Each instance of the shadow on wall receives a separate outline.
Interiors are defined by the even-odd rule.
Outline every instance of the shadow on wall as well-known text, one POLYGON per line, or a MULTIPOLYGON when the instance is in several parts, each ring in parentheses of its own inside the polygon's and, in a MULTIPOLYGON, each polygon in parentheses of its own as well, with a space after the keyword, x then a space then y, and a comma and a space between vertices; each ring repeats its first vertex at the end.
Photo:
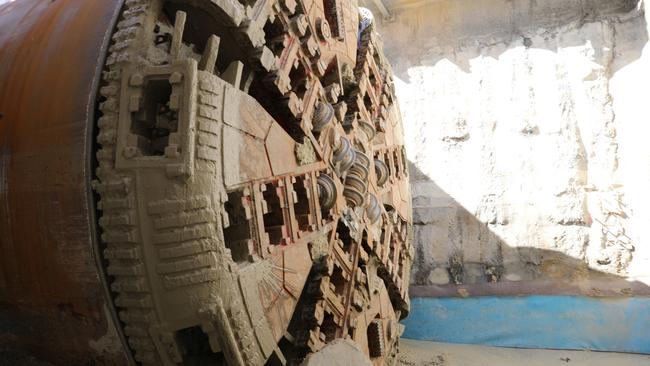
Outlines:
MULTIPOLYGON (((592 49, 594 62, 614 73, 627 64, 641 57, 642 48, 628 48, 618 43, 619 39, 634 40, 643 45, 648 41, 646 27, 638 26, 643 21, 642 0, 488 0, 479 2, 467 0, 443 0, 398 10, 395 21, 378 25, 385 44, 385 51, 392 63, 394 74, 403 80, 410 80, 409 70, 414 67, 435 65, 442 61, 448 61, 467 74, 473 73, 473 60, 482 57, 498 60, 514 48, 520 47, 528 52, 547 51, 557 53, 562 50, 587 47, 592 49), (614 60, 624 53, 624 59, 614 60)), ((527 60, 518 60, 524 67, 527 60)))
POLYGON ((649 293, 645 284, 628 281, 627 275, 639 279, 650 274, 650 195, 646 194, 650 178, 650 144, 646 143, 650 128, 643 118, 650 112, 644 86, 650 85, 648 42, 648 24, 637 0, 544 0, 487 0, 479 3, 467 0, 444 0, 397 14, 396 22, 380 25, 386 52, 398 75, 407 74, 406 83, 396 78, 396 87, 403 114, 408 153, 412 170, 418 258, 413 271, 413 284, 455 296, 460 284, 477 292, 580 294, 596 296, 617 296, 649 293))
POLYGON ((482 222, 419 170, 413 163, 409 162, 413 201, 416 256, 412 271, 411 297, 517 296, 522 295, 571 295, 601 297, 650 296, 650 287, 641 282, 628 280, 624 277, 603 272, 589 267, 587 262, 570 256, 558 250, 521 246, 516 243, 508 243, 495 233, 499 226, 508 226, 507 222, 496 216, 491 222, 482 222))
POLYGON ((650 287, 642 276, 650 275, 650 196, 646 191, 650 183, 650 128, 644 119, 650 112, 646 88, 650 84, 648 26, 639 0, 442 0, 398 11, 394 21, 377 25, 384 40, 384 50, 394 67, 396 87, 405 126, 413 198, 416 256, 412 271, 411 293, 413 310, 406 322, 406 338, 520 347, 540 347, 650 353, 647 338, 650 287))

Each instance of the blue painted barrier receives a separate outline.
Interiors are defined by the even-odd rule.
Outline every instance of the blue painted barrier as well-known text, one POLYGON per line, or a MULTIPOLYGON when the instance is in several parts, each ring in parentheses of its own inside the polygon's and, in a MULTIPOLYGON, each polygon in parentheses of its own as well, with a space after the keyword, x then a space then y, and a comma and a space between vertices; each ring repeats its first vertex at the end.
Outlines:
POLYGON ((406 327, 404 338, 442 342, 523 348, 590 350, 650 354, 650 298, 592 298, 576 296, 529 296, 523 297, 420 298, 412 299, 411 313, 404 323, 406 327))

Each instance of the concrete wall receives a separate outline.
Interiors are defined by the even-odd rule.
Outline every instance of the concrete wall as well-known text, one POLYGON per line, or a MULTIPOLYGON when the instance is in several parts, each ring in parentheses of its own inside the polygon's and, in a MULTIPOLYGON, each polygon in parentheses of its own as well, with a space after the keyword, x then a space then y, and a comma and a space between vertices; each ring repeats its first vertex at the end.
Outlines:
POLYGON ((412 279, 414 285, 437 285, 501 283, 512 284, 551 281, 578 289, 578 293, 597 294, 608 289, 625 294, 645 288, 650 271, 650 109, 650 53, 647 23, 642 4, 635 0, 441 0, 396 10, 394 21, 376 23, 396 75, 398 96, 405 122, 412 180, 417 256, 412 279))

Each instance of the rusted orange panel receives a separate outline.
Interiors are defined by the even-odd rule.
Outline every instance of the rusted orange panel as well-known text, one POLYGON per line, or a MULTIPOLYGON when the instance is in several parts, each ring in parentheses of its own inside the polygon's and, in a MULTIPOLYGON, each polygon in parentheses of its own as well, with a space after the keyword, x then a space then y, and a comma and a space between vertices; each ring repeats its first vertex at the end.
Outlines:
POLYGON ((94 249, 93 210, 89 198, 91 136, 96 90, 106 45, 122 1, 100 0, 21 0, 0 5, 0 325, 0 345, 22 350, 56 363, 76 363, 127 364, 127 357, 119 337, 114 330, 101 274, 97 268, 94 249))

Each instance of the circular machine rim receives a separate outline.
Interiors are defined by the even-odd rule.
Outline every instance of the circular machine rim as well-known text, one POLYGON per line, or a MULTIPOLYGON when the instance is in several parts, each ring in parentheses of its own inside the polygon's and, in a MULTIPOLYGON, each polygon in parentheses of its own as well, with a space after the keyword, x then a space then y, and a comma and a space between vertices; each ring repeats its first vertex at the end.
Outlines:
POLYGON ((358 41, 356 2, 299 0, 242 2, 130 0, 124 6, 112 38, 100 93, 96 155, 99 162, 93 187, 97 193, 106 268, 122 328, 137 362, 144 364, 172 364, 199 359, 241 365, 284 364, 298 361, 337 338, 353 338, 378 365, 393 363, 400 333, 399 319, 408 313, 408 283, 413 251, 409 238, 400 234, 411 229, 410 197, 401 123, 394 96, 391 73, 372 28, 365 30, 358 41), (366 158, 363 173, 340 164, 335 155, 342 141, 349 141, 351 150, 366 158), (312 116, 319 102, 334 111, 335 122, 313 128, 312 116), (329 210, 319 206, 319 178, 322 174, 330 178, 327 201, 335 201, 329 210), (372 159, 385 161, 391 177, 379 187, 372 159), (364 201, 349 207, 344 192, 363 187, 364 201), (367 217, 366 193, 384 204, 372 200, 372 218, 367 217), (377 134, 369 134, 360 121, 373 121, 377 134))

